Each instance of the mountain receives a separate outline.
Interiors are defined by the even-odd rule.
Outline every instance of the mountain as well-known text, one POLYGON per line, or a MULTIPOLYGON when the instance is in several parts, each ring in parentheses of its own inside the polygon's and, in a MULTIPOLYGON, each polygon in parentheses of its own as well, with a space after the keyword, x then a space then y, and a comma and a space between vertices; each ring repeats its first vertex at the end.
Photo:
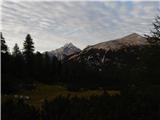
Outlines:
POLYGON ((63 46, 55 50, 51 51, 49 51, 47 52, 50 57, 55 56, 60 60, 64 59, 65 57, 76 53, 80 53, 78 52, 82 51, 71 43, 68 43, 63 46))
POLYGON ((129 35, 119 39, 109 41, 100 43, 92 46, 89 46, 84 50, 87 51, 91 49, 97 49, 112 50, 117 50, 123 47, 132 46, 136 46, 143 45, 147 43, 147 40, 143 37, 136 33, 133 33, 129 35))
MULTIPOLYGON (((71 56, 68 60, 72 62, 84 63, 88 65, 89 66, 96 68, 96 69, 109 63, 109 61, 111 61, 118 64, 120 61, 124 61, 124 59, 130 59, 124 57, 132 57, 137 54, 139 49, 141 49, 141 47, 148 44, 147 40, 142 36, 136 33, 134 33, 129 35, 118 39, 105 42, 100 43, 90 46, 87 47, 79 53, 71 56)), ((136 59, 138 59, 138 57, 133 58, 136 59)), ((125 62, 127 62, 126 60, 125 62)))

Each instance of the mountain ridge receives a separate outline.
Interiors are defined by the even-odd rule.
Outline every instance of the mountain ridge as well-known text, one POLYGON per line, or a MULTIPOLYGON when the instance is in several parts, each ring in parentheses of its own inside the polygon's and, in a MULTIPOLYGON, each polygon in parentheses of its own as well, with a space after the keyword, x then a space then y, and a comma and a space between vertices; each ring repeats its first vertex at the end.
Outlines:
POLYGON ((131 33, 133 34, 130 34, 126 36, 116 39, 103 42, 93 45, 87 47, 83 50, 88 50, 93 48, 98 49, 104 49, 106 50, 111 49, 116 50, 114 49, 119 49, 120 47, 134 45, 142 45, 147 44, 147 40, 143 37, 140 35, 136 33, 131 33))
POLYGON ((47 52, 50 57, 55 56, 60 60, 64 59, 65 57, 79 52, 82 50, 80 49, 74 45, 70 42, 71 43, 67 43, 63 46, 57 49, 51 51, 47 51, 47 52))
POLYGON ((70 57, 70 58, 67 59, 70 61, 85 61, 89 64, 91 59, 95 61, 94 59, 99 59, 101 61, 106 61, 103 59, 108 57, 105 54, 110 51, 115 51, 115 52, 120 50, 121 49, 125 48, 127 49, 131 47, 139 47, 144 45, 148 45, 147 39, 146 39, 142 36, 136 33, 131 33, 133 34, 130 34, 126 36, 122 37, 118 39, 108 41, 99 43, 94 45, 89 46, 84 49, 79 53, 70 57), (103 55, 102 53, 103 50, 103 55))

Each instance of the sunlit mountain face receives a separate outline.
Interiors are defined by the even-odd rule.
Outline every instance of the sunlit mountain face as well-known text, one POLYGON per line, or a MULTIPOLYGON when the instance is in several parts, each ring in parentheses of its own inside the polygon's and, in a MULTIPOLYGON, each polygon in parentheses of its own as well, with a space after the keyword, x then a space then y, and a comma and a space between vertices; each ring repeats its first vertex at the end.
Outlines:
POLYGON ((118 38, 135 32, 141 35, 145 33, 149 33, 149 28, 151 28, 151 24, 155 16, 159 14, 160 10, 160 2, 124 2, 117 1, 113 2, 97 2, 99 1, 91 2, 87 2, 83 1, 79 2, 55 2, 47 1, 49 2, 41 1, 29 1, 15 2, 7 1, 3 1, 2 6, 2 31, 11 50, 15 43, 18 43, 22 49, 23 42, 27 34, 30 33, 35 43, 35 46, 38 51, 52 50, 60 47, 67 43, 71 42, 75 45, 82 49, 88 45, 92 45, 97 43, 106 41, 118 38))

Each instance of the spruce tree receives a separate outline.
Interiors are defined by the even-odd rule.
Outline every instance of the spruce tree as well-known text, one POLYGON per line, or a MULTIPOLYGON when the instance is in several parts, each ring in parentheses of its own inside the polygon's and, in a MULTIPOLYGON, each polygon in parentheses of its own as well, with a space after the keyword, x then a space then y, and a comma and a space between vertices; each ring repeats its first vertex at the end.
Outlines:
POLYGON ((24 49, 23 53, 25 58, 28 63, 31 58, 32 58, 34 51, 35 47, 34 49, 34 43, 29 33, 26 37, 26 41, 25 39, 23 46, 24 44, 24 49))
POLYGON ((150 44, 150 45, 146 51, 145 51, 144 55, 145 55, 144 59, 147 70, 146 68, 146 80, 147 78, 150 82, 158 84, 156 83, 159 83, 160 84, 159 78, 160 72, 160 61, 159 63, 160 59, 160 16, 157 16, 152 24, 153 24, 153 29, 151 30, 151 34, 147 36, 147 39, 150 44))
POLYGON ((34 47, 34 43, 29 33, 26 37, 26 41, 25 39, 23 46, 24 44, 24 48, 23 51, 24 49, 23 53, 26 65, 26 71, 27 77, 33 77, 34 73, 33 74, 34 70, 33 72, 34 68, 33 69, 34 65, 34 62, 33 64, 34 60, 34 52, 35 48, 34 47))
POLYGON ((153 45, 160 45, 160 16, 157 16, 152 24, 153 24, 153 29, 150 31, 151 35, 146 35, 146 37, 149 43, 151 43, 153 45))
POLYGON ((157 42, 160 42, 160 16, 157 16, 155 19, 155 20, 153 24, 154 29, 151 31, 153 37, 156 38, 157 42))
POLYGON ((2 32, 0 33, 1 35, 1 52, 3 53, 7 53, 8 52, 8 48, 6 44, 5 40, 2 34, 2 32))
POLYGON ((16 56, 20 56, 21 54, 21 52, 17 43, 16 43, 13 49, 13 51, 12 55, 16 57, 16 56))

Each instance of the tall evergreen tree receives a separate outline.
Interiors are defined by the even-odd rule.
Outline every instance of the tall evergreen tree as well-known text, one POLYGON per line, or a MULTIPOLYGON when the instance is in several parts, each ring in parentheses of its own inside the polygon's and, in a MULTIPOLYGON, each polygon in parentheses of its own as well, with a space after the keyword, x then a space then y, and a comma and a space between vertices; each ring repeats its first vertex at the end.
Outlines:
POLYGON ((14 91, 15 90, 13 86, 14 86, 13 83, 12 71, 13 65, 12 60, 12 56, 9 54, 7 45, 6 44, 5 39, 2 34, 2 32, 0 33, 1 41, 1 83, 2 87, 1 91, 2 89, 2 94, 5 93, 9 93, 14 91))
POLYGON ((34 60, 34 52, 35 48, 34 47, 34 43, 29 33, 26 37, 26 41, 25 39, 23 46, 24 44, 24 49, 23 53, 26 64, 26 71, 27 77, 33 77, 33 73, 34 75, 33 70, 34 62, 33 64, 34 60))
POLYGON ((23 46, 24 44, 24 49, 23 53, 25 57, 26 60, 30 60, 33 55, 35 48, 34 47, 34 43, 29 33, 26 37, 26 41, 25 39, 23 46))
POLYGON ((0 33, 1 35, 1 52, 4 53, 8 52, 8 48, 6 44, 5 40, 2 34, 2 32, 0 33))

